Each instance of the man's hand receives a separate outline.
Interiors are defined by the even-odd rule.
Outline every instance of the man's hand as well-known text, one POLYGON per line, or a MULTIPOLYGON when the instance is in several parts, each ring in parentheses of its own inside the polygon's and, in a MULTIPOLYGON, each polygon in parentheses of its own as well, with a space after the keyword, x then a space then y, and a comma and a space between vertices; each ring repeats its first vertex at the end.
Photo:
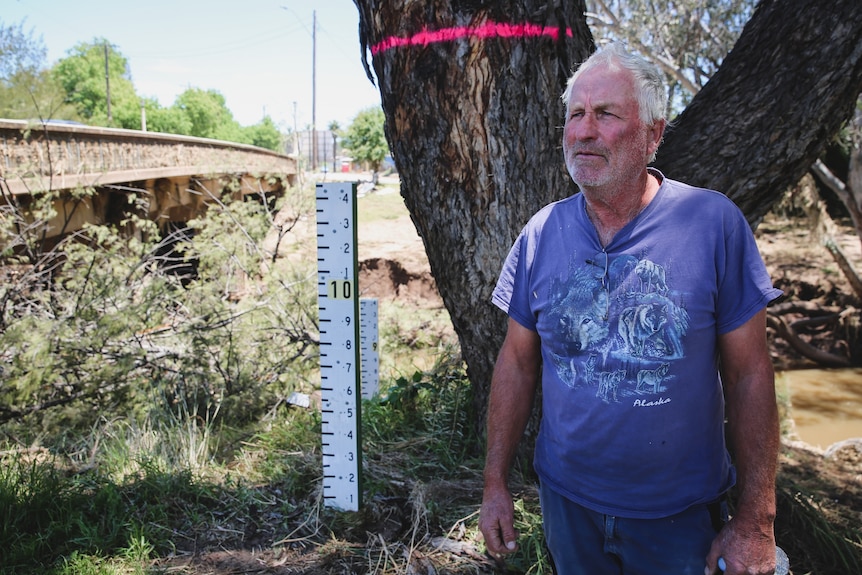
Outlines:
POLYGON ((517 551, 516 534, 514 527, 514 504, 508 488, 507 478, 516 450, 529 418, 536 389, 541 361, 540 339, 537 333, 509 318, 507 334, 496 363, 491 385, 487 422, 488 428, 483 497, 479 523, 489 554, 500 563, 504 556, 517 551))
POLYGON ((483 500, 480 514, 479 527, 483 535, 488 552, 495 560, 500 560, 505 555, 513 553, 517 550, 517 534, 514 528, 514 505, 511 495, 505 487, 491 488, 486 486, 483 495, 483 500))
POLYGON ((723 557, 726 568, 725 575, 770 575, 774 573, 776 562, 775 540, 770 523, 768 528, 764 528, 755 522, 741 518, 734 517, 725 526, 714 540, 707 558, 707 566, 705 570, 705 575, 713 575, 719 573, 718 564, 719 557, 723 557))

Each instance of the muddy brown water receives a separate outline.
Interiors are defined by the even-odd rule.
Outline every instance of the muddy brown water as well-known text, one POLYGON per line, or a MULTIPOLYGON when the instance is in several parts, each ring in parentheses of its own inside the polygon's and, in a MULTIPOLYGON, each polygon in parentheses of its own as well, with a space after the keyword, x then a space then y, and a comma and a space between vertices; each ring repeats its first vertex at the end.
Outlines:
POLYGON ((790 415, 794 421, 796 433, 803 442, 825 449, 837 442, 852 438, 862 438, 862 368, 832 370, 812 369, 787 371, 776 373, 776 385, 779 390, 786 386, 790 399, 790 415))

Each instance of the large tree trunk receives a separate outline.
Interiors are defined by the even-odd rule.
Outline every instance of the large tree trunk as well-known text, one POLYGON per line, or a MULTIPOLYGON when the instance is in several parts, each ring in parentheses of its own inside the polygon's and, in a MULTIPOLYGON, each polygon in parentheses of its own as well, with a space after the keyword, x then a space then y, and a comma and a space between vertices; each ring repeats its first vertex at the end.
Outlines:
POLYGON ((356 0, 361 14, 361 40, 371 51, 386 118, 386 133, 401 179, 401 192, 424 244, 439 291, 452 319, 473 386, 475 406, 483 419, 493 365, 505 331, 506 316, 489 302, 503 260, 519 230, 538 207, 576 191, 563 166, 561 147, 563 107, 559 98, 570 71, 592 50, 592 40, 585 22, 583 1, 452 1, 356 0), (404 41, 424 31, 421 41, 411 45, 404 41))
POLYGON ((851 147, 849 155, 849 165, 846 189, 848 198, 844 202, 851 216, 854 225, 861 242, 862 240, 862 94, 857 101, 854 118, 851 124, 851 147))
MULTIPOLYGON (((364 49, 371 50, 386 119, 386 134, 402 179, 402 194, 424 243, 442 297, 452 317, 473 386, 478 413, 483 420, 493 364, 505 330, 505 317, 488 302, 502 261, 518 230, 541 205, 575 192, 564 168, 560 144, 564 110, 559 99, 567 75, 592 49, 592 39, 585 22, 583 1, 494 0, 354 0, 360 12, 360 38, 364 49), (555 37, 524 26, 491 26, 495 24, 531 25, 572 32, 555 37)), ((754 224, 783 192, 803 174, 849 115, 862 86, 862 2, 858 0, 767 0, 762 3, 718 73, 697 96, 659 150, 659 165, 668 176, 728 192, 754 224)))
POLYGON ((670 177, 722 191, 738 204, 752 225, 756 225, 785 190, 798 182, 853 113, 855 103, 862 88, 862 0, 763 0, 718 71, 697 95, 668 132, 659 152, 656 165, 670 177))

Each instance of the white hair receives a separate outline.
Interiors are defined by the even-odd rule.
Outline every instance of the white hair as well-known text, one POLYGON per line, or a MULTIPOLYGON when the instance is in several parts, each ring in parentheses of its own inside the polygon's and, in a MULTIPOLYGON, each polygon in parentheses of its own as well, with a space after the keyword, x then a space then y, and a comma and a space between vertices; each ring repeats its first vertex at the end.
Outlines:
POLYGON ((621 68, 628 70, 633 76, 635 87, 635 96, 637 100, 641 120, 648 125, 653 125, 658 121, 667 120, 667 103, 668 99, 663 76, 657 67, 638 55, 627 50, 621 43, 613 42, 594 53, 585 61, 581 64, 568 80, 566 88, 561 97, 567 108, 573 85, 584 72, 603 65, 613 70, 621 68))

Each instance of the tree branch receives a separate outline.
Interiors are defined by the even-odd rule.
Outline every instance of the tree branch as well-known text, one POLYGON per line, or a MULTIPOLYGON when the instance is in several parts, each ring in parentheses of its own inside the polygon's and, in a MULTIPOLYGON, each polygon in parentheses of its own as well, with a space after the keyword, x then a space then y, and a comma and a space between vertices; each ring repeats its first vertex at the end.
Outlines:
POLYGON ((784 320, 781 316, 771 311, 767 311, 767 325, 776 331, 779 336, 790 344, 791 347, 805 357, 814 361, 819 365, 830 367, 847 367, 851 364, 847 359, 818 349, 802 340, 788 324, 784 320))
POLYGON ((821 180, 828 187, 834 191, 849 212, 854 228, 860 237, 860 242, 862 242, 862 212, 854 200, 846 184, 842 181, 819 159, 812 166, 812 170, 821 180))

